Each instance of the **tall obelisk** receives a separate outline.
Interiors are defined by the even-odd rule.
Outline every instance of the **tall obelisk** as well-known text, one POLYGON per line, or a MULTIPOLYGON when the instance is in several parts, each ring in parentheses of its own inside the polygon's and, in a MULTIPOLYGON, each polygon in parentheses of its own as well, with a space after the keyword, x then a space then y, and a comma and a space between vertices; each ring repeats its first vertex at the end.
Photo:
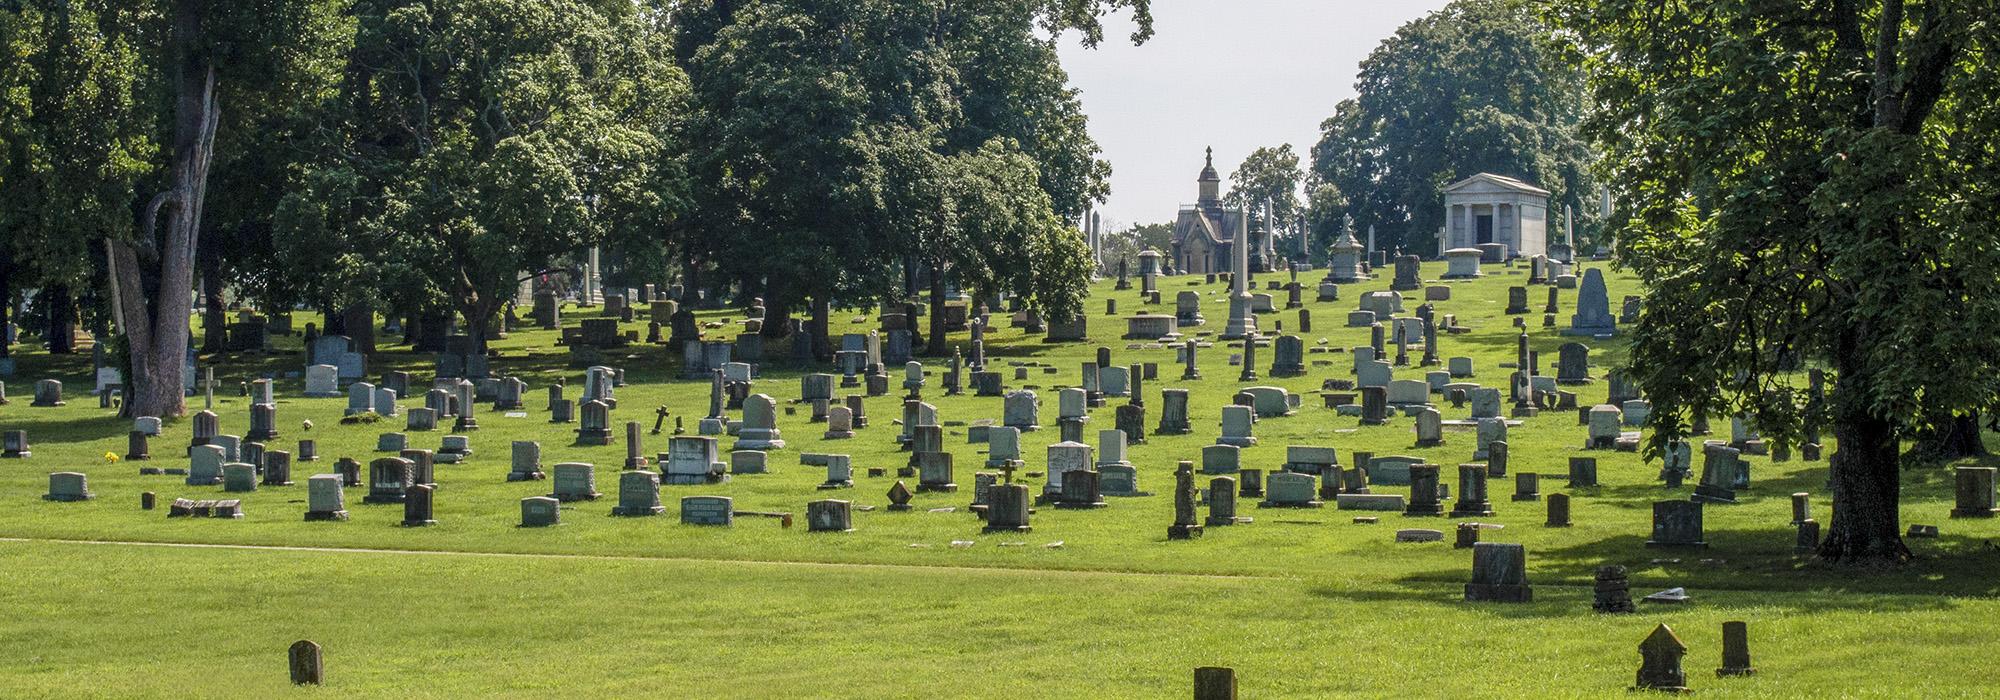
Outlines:
POLYGON ((1235 238, 1231 245, 1232 261, 1230 308, 1230 316, 1224 332, 1220 337, 1225 340, 1237 340, 1252 336, 1257 332, 1257 321, 1251 310, 1251 299, 1249 291, 1249 254, 1248 212, 1247 208, 1239 211, 1239 223, 1235 238))

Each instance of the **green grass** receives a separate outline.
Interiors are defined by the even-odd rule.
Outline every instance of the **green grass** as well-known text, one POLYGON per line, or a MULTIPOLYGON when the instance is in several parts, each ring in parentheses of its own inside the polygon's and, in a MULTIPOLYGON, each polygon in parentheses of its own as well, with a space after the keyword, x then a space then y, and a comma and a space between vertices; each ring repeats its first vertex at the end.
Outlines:
MULTIPOLYGON (((1652 500, 1686 497, 1655 482, 1658 468, 1629 453, 1597 452, 1602 488, 1572 491, 1575 528, 1544 529, 1544 504, 1511 502, 1511 475, 1490 485, 1500 529, 1485 539, 1526 545, 1538 603, 1524 607, 1459 603, 1470 555, 1445 544, 1393 544, 1396 527, 1450 528, 1452 521, 1395 516, 1362 526, 1341 510, 1273 511, 1239 505, 1256 523, 1211 530, 1197 542, 1166 542, 1170 498, 1115 499, 1098 511, 1038 510, 1032 534, 988 537, 965 507, 983 446, 966 444, 965 423, 1000 417, 999 398, 942 397, 937 363, 924 396, 937 406, 958 464, 959 494, 918 494, 916 512, 857 511, 855 532, 829 536, 749 518, 726 530, 678 525, 677 498, 697 494, 732 495, 739 509, 799 512, 822 496, 884 506, 892 479, 866 479, 867 467, 896 468, 897 395, 867 400, 872 425, 850 440, 823 441, 804 407, 779 419, 790 447, 771 454, 772 473, 714 486, 664 488, 665 517, 611 518, 624 446, 572 447, 574 425, 547 424, 540 388, 560 376, 581 384, 551 332, 527 331, 497 342, 496 370, 525 377, 531 386, 526 418, 481 410, 471 463, 438 467, 437 527, 400 529, 401 507, 365 505, 349 490, 349 523, 303 523, 304 480, 341 455, 370 460, 376 434, 402 425, 339 426, 344 399, 302 399, 297 377, 279 380, 279 450, 311 436, 324 461, 293 466, 296 485, 244 494, 246 517, 236 521, 173 520, 138 509, 138 493, 217 498, 218 487, 193 487, 103 457, 124 452, 126 423, 88 397, 88 358, 24 353, 0 427, 28 429, 36 455, 0 466, 0 537, 597 556, 618 558, 483 558, 446 555, 178 549, 21 543, 0 545, 16 581, 0 598, 33 614, 0 619, 1 642, 0 695, 72 694, 79 686, 114 695, 156 695, 177 687, 280 691, 283 645, 304 636, 327 644, 332 688, 343 693, 751 695, 1180 696, 1195 665, 1236 665, 1247 696, 1503 694, 1599 695, 1630 685, 1637 643, 1653 622, 1668 621, 1691 643, 1690 679, 1703 693, 1945 695, 1976 692, 1975 671, 1952 672, 1953 647, 1993 648, 1972 620, 1989 619, 2000 588, 1999 522, 1952 520, 1949 471, 1932 466, 1907 472, 1904 520, 1943 525, 1943 539, 1911 541, 1918 561, 1889 573, 1830 570, 1793 555, 1788 494, 1813 492, 1816 518, 1828 520, 1824 464, 1751 457, 1755 485, 1737 506, 1706 509, 1708 551, 1646 550, 1652 500), (604 501, 566 504, 559 528, 519 529, 519 498, 545 493, 549 483, 506 483, 509 440, 540 440, 544 462, 595 462, 604 501), (1590 613, 1588 583, 1596 565, 1629 565, 1635 594, 1687 585, 1695 605, 1616 618, 1590 613), (1722 619, 1749 619, 1763 676, 1721 683, 1711 677, 1722 619), (853 454, 858 478, 853 491, 815 492, 824 472, 796 464, 800 451, 853 454), (48 471, 86 471, 98 500, 67 504, 42 501, 48 471), (65 378, 69 407, 28 408, 33 378, 65 378)), ((1091 343, 1052 345, 1002 325, 988 339, 1011 388, 1011 362, 1042 362, 1061 371, 1026 380, 1042 389, 1044 430, 1023 436, 1030 470, 1040 471, 1044 446, 1057 439, 1054 394, 1102 344, 1119 364, 1159 362, 1161 380, 1146 383, 1153 426, 1161 387, 1190 388, 1193 436, 1154 436, 1129 451, 1144 490, 1166 493, 1175 463, 1212 441, 1238 372, 1221 343, 1201 354, 1205 381, 1180 383, 1171 349, 1128 349, 1121 318, 1101 315, 1107 295, 1129 314, 1148 307, 1105 281, 1090 303, 1091 343)), ((1275 469, 1289 443, 1418 456, 1447 468, 1471 460, 1472 433, 1448 431, 1445 446, 1415 450, 1410 419, 1364 428, 1308 397, 1297 416, 1261 420, 1243 465, 1275 469)), ((1501 387, 1514 349, 1505 289, 1526 279, 1518 268, 1462 283, 1437 307, 1474 331, 1442 338, 1442 356, 1473 356, 1481 383, 1501 387)), ((629 372, 613 420, 650 422, 656 405, 694 422, 706 409, 707 383, 678 381, 678 351, 639 346, 609 359, 629 372)), ((1548 412, 1510 431, 1511 470, 1562 474, 1584 435, 1570 412, 1548 412)), ((297 372, 303 364, 296 337, 278 339, 278 355, 220 358, 222 430, 240 435, 249 420, 234 383, 261 372, 297 372)), ((1365 345, 1366 330, 1340 327, 1362 292, 1386 288, 1387 280, 1343 287, 1341 301, 1314 304, 1308 347, 1365 345)), ((1308 393, 1352 366, 1345 352, 1308 354, 1308 377, 1268 379, 1269 349, 1258 351, 1260 383, 1308 393)), ((1208 294, 1206 331, 1219 331, 1228 314, 1222 286, 1163 279, 1164 313, 1183 288, 1208 294)), ((1539 325, 1545 287, 1531 289, 1530 334, 1548 373, 1565 338, 1539 325)), ((188 422, 174 421, 153 444, 151 466, 183 466, 188 422)), ((770 363, 754 388, 787 404, 798 395, 798 369, 770 363)), ((395 367, 428 379, 429 358, 389 349, 370 360, 370 375, 395 367)), ((1623 357, 1622 341, 1591 341, 1598 377, 1623 357)), ((1629 275, 1610 274, 1613 303, 1638 289, 1629 275)), ((1095 411, 1086 437, 1112 425, 1111 405, 1095 411)), ((837 312, 835 333, 874 327, 837 312)), ((412 447, 435 448, 442 433, 411 433, 412 447)), ((1295 312, 1279 311, 1262 324, 1296 328, 1295 312)), ((1603 382, 1579 388, 1585 404, 1604 399, 1603 382)), ((1575 292, 1563 290, 1559 323, 1566 324, 1575 292)), ((665 436, 647 436, 647 454, 665 450, 665 436)))

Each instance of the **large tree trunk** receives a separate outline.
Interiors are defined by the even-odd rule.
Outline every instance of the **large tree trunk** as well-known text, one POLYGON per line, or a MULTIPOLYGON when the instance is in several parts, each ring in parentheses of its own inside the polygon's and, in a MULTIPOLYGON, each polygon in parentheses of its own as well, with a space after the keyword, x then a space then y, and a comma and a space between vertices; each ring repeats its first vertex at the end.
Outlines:
POLYGON ((760 334, 766 340, 774 340, 787 336, 789 332, 794 300, 790 296, 789 292, 780 292, 768 288, 764 301, 764 313, 760 334))
POLYGON ((183 366, 189 335, 194 256, 219 113, 215 95, 215 70, 201 44, 201 17, 208 4, 203 0, 176 0, 173 7, 172 42, 174 50, 175 107, 172 159, 167 190, 158 194, 143 211, 137 244, 145 248, 145 267, 132 243, 113 240, 110 253, 118 281, 119 305, 132 357, 134 384, 128 398, 136 415, 167 417, 184 415, 183 366), (164 217, 164 234, 154 235, 164 217))
POLYGON ((1918 437, 1903 458, 1918 462, 1946 462, 1963 458, 1983 456, 1989 454, 1983 444, 1980 416, 1977 412, 1934 420, 1937 426, 1918 437))
POLYGON ((1830 395, 1832 431, 1838 445, 1829 459, 1832 485, 1832 518, 1818 554, 1829 561, 1864 564, 1902 563, 1911 555, 1901 538, 1899 505, 1900 497, 1900 471, 1896 425, 1875 412, 1870 404, 1874 374, 1862 364, 1860 348, 1865 346, 1870 335, 1865 327, 1848 332, 1839 344, 1838 381, 1830 395))
POLYGON ((829 334, 831 311, 829 299, 824 293, 814 297, 812 304, 812 320, 807 331, 813 335, 814 357, 822 362, 831 361, 835 355, 829 334))
POLYGON ((0 253, 0 358, 11 357, 10 317, 13 297, 11 283, 13 264, 11 252, 0 253))
POLYGON ((376 353, 374 311, 371 304, 355 304, 342 310, 342 325, 345 333, 353 343, 356 351, 368 355, 376 353))
POLYGON ((76 308, 71 290, 67 284, 50 285, 43 290, 45 312, 47 317, 44 338, 48 352, 55 355, 66 355, 75 353, 75 330, 76 308))
MULTIPOLYGON (((946 293, 945 276, 941 265, 932 264, 929 282, 930 306, 928 316, 930 336, 927 346, 926 355, 933 357, 941 357, 949 354, 945 326, 944 304, 946 293)), ((912 325, 916 319, 907 319, 912 325)))
POLYGON ((696 308, 696 303, 699 298, 699 289, 702 283, 701 268, 701 262, 693 252, 689 251, 684 254, 682 288, 680 298, 680 307, 687 309, 696 308))

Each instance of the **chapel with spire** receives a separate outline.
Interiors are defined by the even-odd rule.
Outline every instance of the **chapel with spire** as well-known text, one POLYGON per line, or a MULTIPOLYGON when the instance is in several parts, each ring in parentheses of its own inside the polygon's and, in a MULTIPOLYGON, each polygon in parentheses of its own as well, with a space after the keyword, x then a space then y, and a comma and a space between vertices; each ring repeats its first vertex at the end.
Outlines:
POLYGON ((1253 230, 1245 209, 1225 207, 1220 192, 1221 179, 1213 164, 1213 149, 1209 148, 1198 181, 1198 199, 1194 205, 1184 205, 1180 208, 1172 233, 1172 260, 1176 269, 1185 274, 1202 274, 1226 272, 1230 265, 1230 257, 1239 232, 1245 232, 1259 250, 1253 249, 1250 257, 1271 260, 1277 259, 1269 236, 1253 230))

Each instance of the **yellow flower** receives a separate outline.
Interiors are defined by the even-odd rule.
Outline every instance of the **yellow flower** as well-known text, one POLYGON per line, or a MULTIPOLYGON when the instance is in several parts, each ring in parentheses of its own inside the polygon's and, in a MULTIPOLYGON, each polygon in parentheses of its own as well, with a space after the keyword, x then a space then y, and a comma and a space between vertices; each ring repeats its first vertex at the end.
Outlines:
POLYGON ((120 457, 113 452, 108 451, 103 455, 107 463, 115 463, 119 461, 120 457))

